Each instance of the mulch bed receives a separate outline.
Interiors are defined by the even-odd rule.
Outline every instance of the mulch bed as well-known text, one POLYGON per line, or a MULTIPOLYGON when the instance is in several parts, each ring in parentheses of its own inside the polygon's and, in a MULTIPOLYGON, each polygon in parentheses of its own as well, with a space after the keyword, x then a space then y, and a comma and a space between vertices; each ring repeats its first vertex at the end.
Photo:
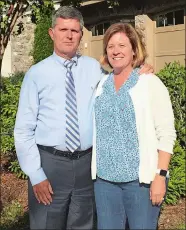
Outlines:
MULTIPOLYGON (((17 201, 21 204, 25 211, 25 212, 28 211, 27 190, 28 189, 26 180, 18 179, 14 174, 6 172, 3 172, 1 176, 1 209, 11 202, 16 200, 17 201)), ((170 205, 166 205, 164 209, 161 214, 159 221, 159 230, 168 229, 174 229, 180 224, 185 222, 185 216, 186 212, 185 207, 185 199, 181 199, 178 203, 178 204, 174 206, 170 205)))
POLYGON ((15 200, 19 202, 21 202, 20 203, 24 209, 25 210, 27 210, 28 206, 27 197, 27 191, 28 187, 27 184, 27 180, 24 180, 17 178, 15 174, 9 173, 2 173, 1 178, 1 206, 2 204, 1 211, 3 207, 9 204, 13 201, 15 200))

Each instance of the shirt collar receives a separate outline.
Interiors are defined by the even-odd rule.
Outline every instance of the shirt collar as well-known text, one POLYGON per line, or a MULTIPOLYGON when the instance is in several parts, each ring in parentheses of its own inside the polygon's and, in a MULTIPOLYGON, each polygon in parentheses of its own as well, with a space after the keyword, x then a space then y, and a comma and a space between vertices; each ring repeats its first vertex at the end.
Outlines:
MULTIPOLYGON (((53 56, 60 64, 64 65, 64 63, 67 59, 64 58, 58 55, 54 52, 53 51, 53 56)), ((75 66, 77 66, 78 62, 78 58, 81 56, 77 54, 75 54, 75 56, 69 60, 73 60, 75 62, 75 66)))

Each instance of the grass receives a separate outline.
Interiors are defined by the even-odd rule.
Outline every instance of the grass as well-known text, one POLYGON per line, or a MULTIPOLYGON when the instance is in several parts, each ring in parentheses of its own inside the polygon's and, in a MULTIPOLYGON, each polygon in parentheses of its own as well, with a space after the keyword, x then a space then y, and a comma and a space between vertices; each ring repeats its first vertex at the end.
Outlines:
POLYGON ((185 230, 186 228, 186 224, 185 223, 181 223, 181 225, 180 223, 176 229, 181 230, 185 230))
POLYGON ((2 211, 0 221, 1 219, 1 225, 0 229, 3 230, 25 230, 29 228, 25 227, 26 226, 28 225, 28 213, 24 213, 23 207, 21 205, 18 201, 12 201, 12 203, 5 207, 2 211))

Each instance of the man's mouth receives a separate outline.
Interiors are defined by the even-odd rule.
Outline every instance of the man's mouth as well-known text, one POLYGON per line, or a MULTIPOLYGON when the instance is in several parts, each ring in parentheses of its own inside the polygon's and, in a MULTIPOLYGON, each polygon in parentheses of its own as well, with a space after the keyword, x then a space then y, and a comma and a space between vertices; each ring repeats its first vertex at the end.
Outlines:
POLYGON ((73 45, 73 43, 67 42, 64 44, 69 45, 73 45))

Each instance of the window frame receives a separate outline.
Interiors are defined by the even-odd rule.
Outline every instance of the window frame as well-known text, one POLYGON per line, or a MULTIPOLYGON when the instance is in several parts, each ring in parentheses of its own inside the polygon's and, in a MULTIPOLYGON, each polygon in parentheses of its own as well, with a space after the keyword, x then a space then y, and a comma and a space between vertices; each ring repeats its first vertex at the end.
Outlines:
POLYGON ((178 8, 180 9, 165 11, 166 12, 162 12, 155 16, 156 28, 158 28, 170 26, 185 25, 185 8, 178 8), (175 24, 176 20, 175 19, 175 13, 176 11, 180 11, 181 9, 183 12, 183 24, 175 24), (165 25, 165 15, 168 13, 173 13, 173 25, 165 25), (163 22, 163 26, 158 26, 158 22, 159 16, 164 16, 163 22))
POLYGON ((92 35, 92 36, 96 37, 94 36, 103 36, 105 34, 106 30, 105 29, 105 25, 106 23, 110 23, 111 26, 113 23, 120 22, 124 22, 129 23, 133 24, 131 23, 135 24, 135 19, 118 19, 120 20, 116 20, 116 22, 112 20, 108 21, 105 21, 101 23, 94 25, 91 29, 92 35), (100 25, 103 25, 103 34, 98 35, 98 30, 95 28, 100 25), (93 35, 93 31, 92 30, 95 29, 95 35, 93 35))

